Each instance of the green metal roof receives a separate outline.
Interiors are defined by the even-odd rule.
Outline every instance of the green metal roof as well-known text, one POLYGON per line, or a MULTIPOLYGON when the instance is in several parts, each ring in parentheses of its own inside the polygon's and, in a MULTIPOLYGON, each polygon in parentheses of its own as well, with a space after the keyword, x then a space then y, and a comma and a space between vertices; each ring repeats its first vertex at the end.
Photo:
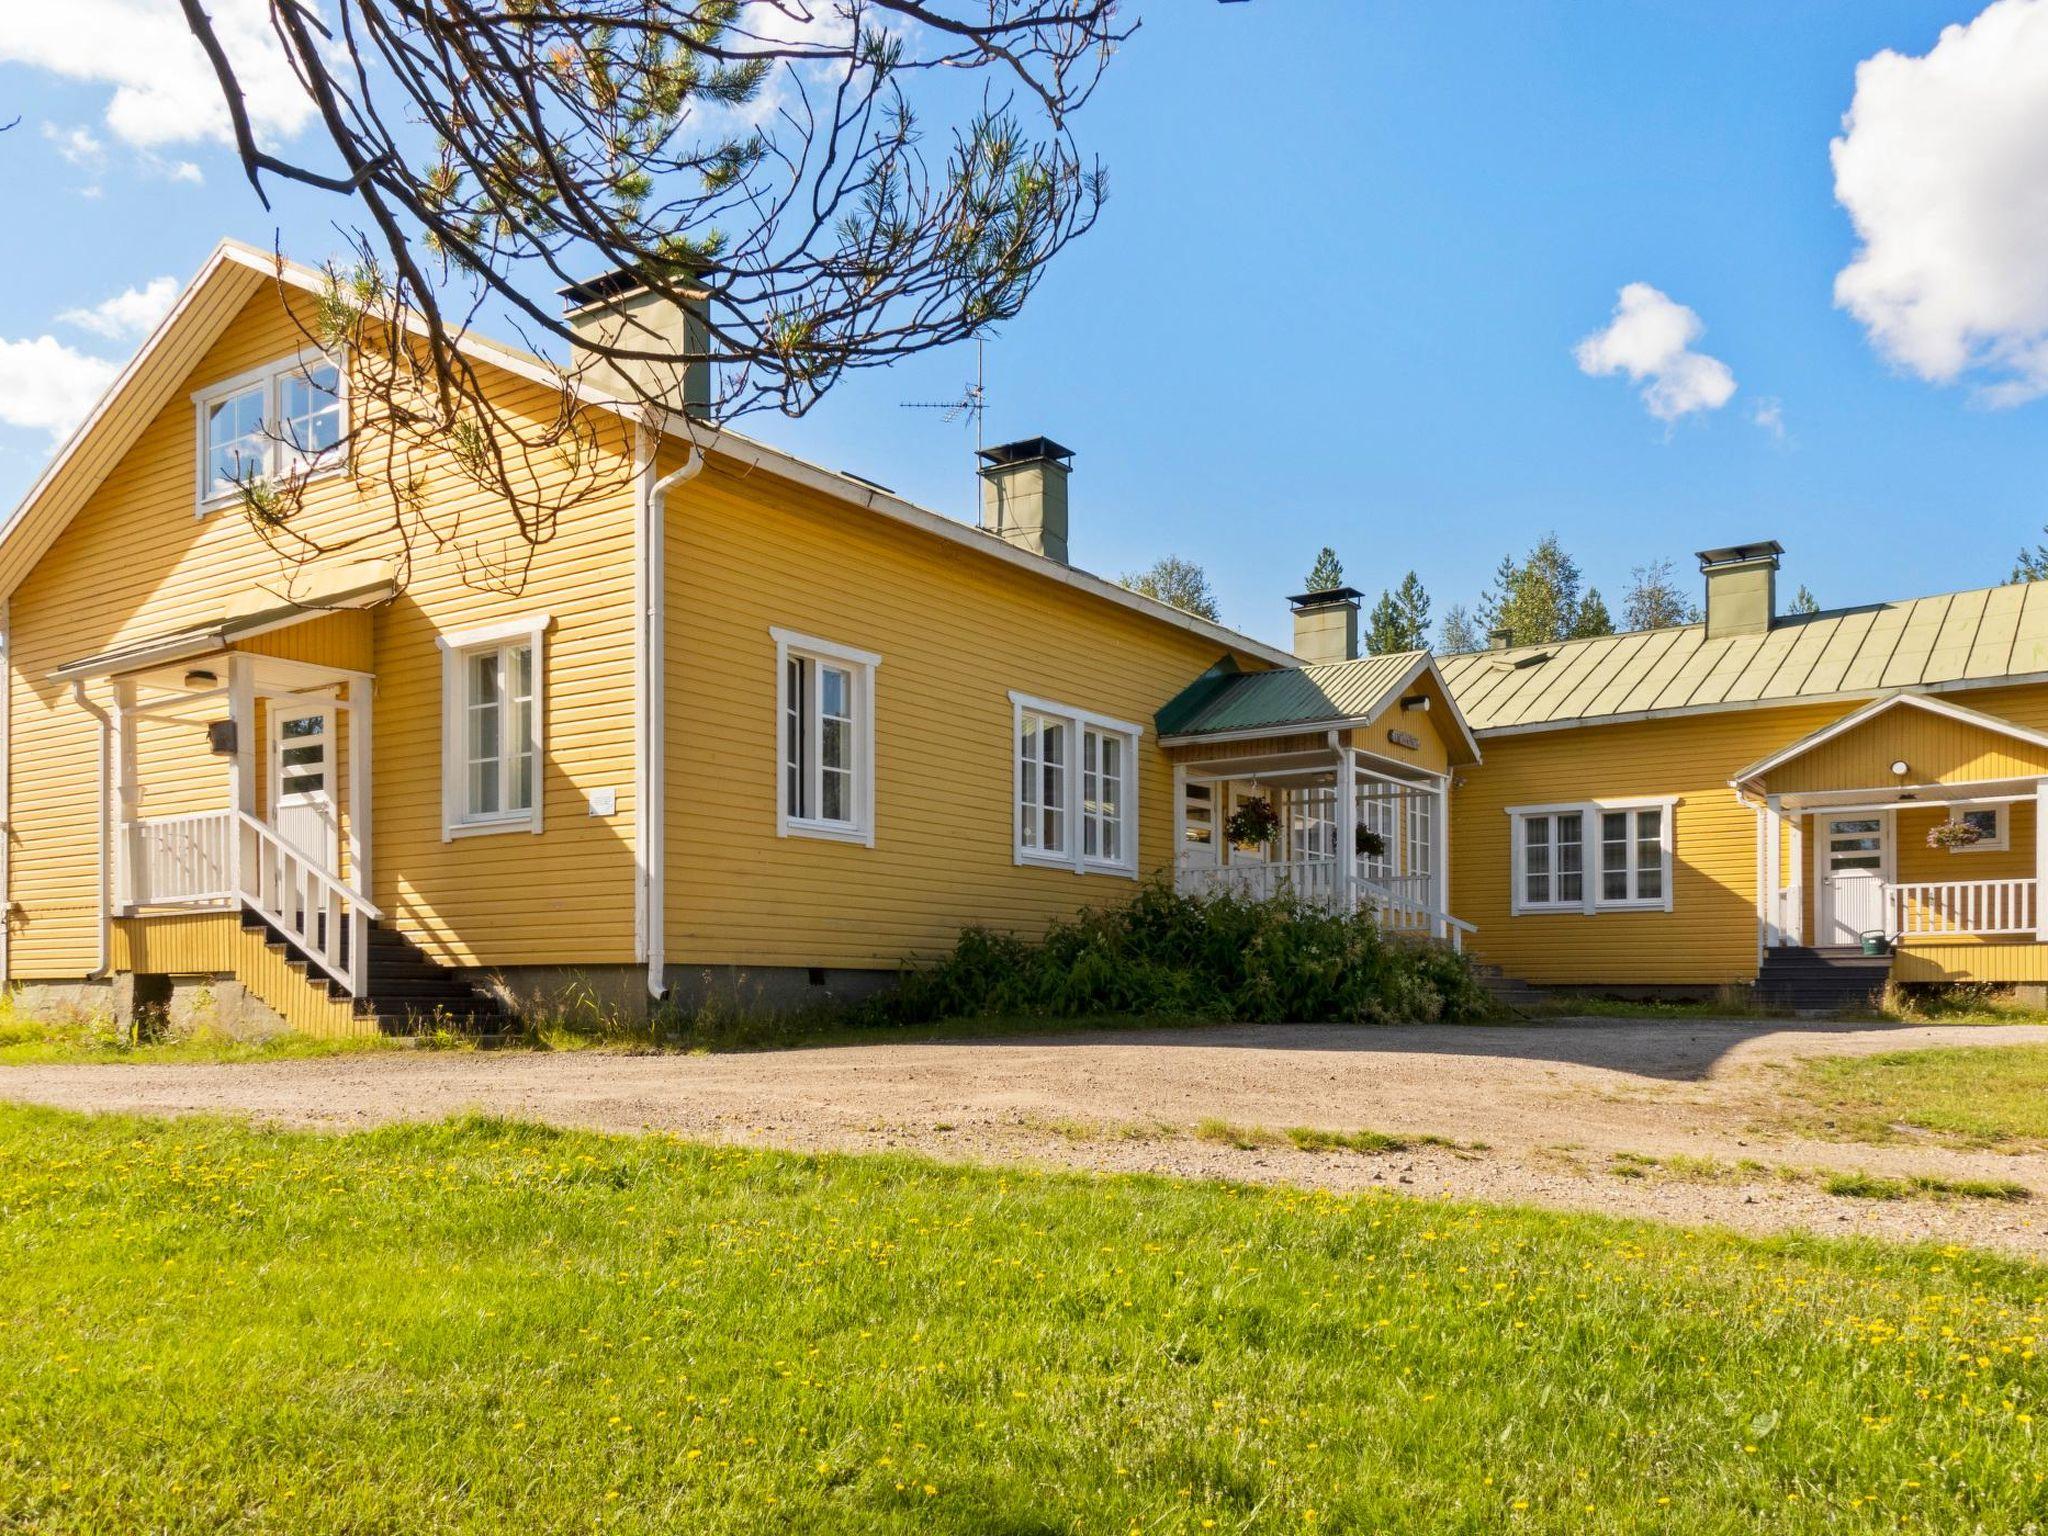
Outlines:
POLYGON ((1375 716, 1418 672, 1431 664, 1428 651, 1414 651, 1364 657, 1347 662, 1247 672, 1220 664, 1159 710, 1154 725, 1161 738, 1208 735, 1250 730, 1307 730, 1375 716))
POLYGON ((1867 695, 1904 687, 1968 687, 2048 674, 2048 581, 1989 588, 1806 615, 1781 615, 1766 634, 1707 640, 1703 624, 1440 657, 1440 673, 1471 728, 1478 732, 1563 726, 1611 718, 1867 695))

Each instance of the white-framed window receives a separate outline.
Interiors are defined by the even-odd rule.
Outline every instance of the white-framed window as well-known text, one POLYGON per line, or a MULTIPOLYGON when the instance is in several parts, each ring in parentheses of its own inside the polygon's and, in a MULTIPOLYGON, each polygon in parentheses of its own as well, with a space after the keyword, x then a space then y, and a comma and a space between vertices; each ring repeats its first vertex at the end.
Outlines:
POLYGON ((1592 912, 1629 909, 1672 910, 1672 858, 1676 797, 1584 801, 1508 808, 1511 825, 1511 911, 1516 914, 1567 911, 1592 912))
POLYGON ((1017 863, 1069 867, 1076 871, 1137 875, 1138 745, 1143 727, 1012 691, 1015 784, 1014 856, 1017 863))
POLYGON ((505 832, 540 833, 543 823, 545 633, 552 621, 542 614, 437 637, 443 656, 443 839, 505 832))
POLYGON ((779 628, 770 629, 777 648, 778 785, 777 790, 778 833, 873 845, 875 838, 875 674, 882 658, 869 652, 779 628))
POLYGON ((319 475, 341 468, 347 417, 345 373, 334 358, 312 350, 205 388, 193 396, 197 414, 197 511, 202 514, 236 499, 244 487, 319 475))
POLYGON ((2009 848, 2009 806, 1998 806, 1961 808, 1953 813, 1955 819, 1975 827, 1981 836, 1977 842, 1952 850, 1958 852, 2002 851, 2009 848))

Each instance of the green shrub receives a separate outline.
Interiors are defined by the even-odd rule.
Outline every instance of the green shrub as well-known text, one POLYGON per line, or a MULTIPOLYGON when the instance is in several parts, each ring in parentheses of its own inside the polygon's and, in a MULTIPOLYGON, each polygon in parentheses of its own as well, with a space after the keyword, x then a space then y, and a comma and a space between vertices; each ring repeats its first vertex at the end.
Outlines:
POLYGON ((1260 902, 1226 895, 1203 899, 1182 896, 1157 883, 1143 886, 1129 901, 1055 922, 1037 943, 974 927, 963 931, 952 952, 933 965, 907 970, 897 988, 857 1009, 866 1023, 915 1024, 956 1017, 1025 1016, 1060 1018, 1113 1015, 1263 1022, 1404 1022, 1478 1019, 1490 1014, 1490 1002, 1464 958, 1440 946, 1387 939, 1368 914, 1339 915, 1286 896, 1260 902))

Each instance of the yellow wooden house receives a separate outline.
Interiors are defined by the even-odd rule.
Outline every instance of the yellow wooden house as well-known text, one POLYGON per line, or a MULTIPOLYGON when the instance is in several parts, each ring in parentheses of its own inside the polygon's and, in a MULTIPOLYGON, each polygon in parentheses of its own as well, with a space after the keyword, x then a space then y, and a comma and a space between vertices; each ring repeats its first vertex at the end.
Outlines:
MULTIPOLYGON (((411 469, 452 541, 407 540, 394 525, 380 458, 353 437, 349 361, 308 347, 323 280, 255 249, 224 243, 39 479, 0 536, 0 637, 4 637, 0 973, 32 1005, 99 1008, 191 994, 310 1030, 347 1031, 567 994, 625 1008, 724 986, 782 1001, 846 992, 949 945, 966 922, 1034 931, 1055 915, 1114 900, 1174 862, 1174 774, 1150 720, 1210 667, 1285 668, 1292 655, 1074 569, 1065 559, 1067 452, 1042 438, 985 454, 983 526, 967 525, 687 415, 648 421, 584 385, 592 453, 575 467, 595 484, 554 537, 532 548, 452 454, 411 469), (341 556, 258 535, 239 490, 251 474, 295 482, 303 538, 341 556)), ((561 410, 561 375, 533 357, 477 340, 468 349, 498 408, 545 422, 561 410)), ((573 313, 600 325, 636 295, 611 283, 570 295, 573 313)))
POLYGON ((1774 1000, 1825 1008, 1853 1000, 1885 981, 2048 983, 2048 914, 2038 897, 2048 866, 2040 809, 2048 792, 2048 583, 2024 583, 1818 613, 1779 613, 1775 589, 1782 548, 1768 542, 1703 551, 1704 621, 1668 629, 1531 646, 1501 634, 1492 649, 1445 658, 1442 672, 1485 752, 1485 765, 1457 783, 1452 826, 1458 910, 1479 926, 1481 954, 1539 985, 1667 990, 1757 984, 1774 1000))
MULTIPOLYGON (((654 416, 580 384, 590 486, 552 536, 532 545, 452 452, 410 465, 408 487, 456 538, 408 539, 351 401, 352 359, 308 345, 324 281, 258 250, 222 244, 0 532, 0 975, 29 1006, 121 1009, 184 999, 314 1031, 345 1032, 585 998, 626 1010, 723 991, 780 1003, 859 991, 978 924, 1026 933, 1158 877, 1191 892, 1280 893, 1366 911, 1406 941, 1454 945, 1540 985, 1693 989, 1761 980, 1792 999, 1873 978, 2045 981, 2037 807, 2048 767, 2048 595, 2027 585, 1821 615, 1776 613, 1774 544, 1708 552, 1705 623, 1671 630, 1452 656, 1358 656, 1356 592, 1299 595, 1292 648, 1273 647, 1090 575, 1068 562, 1070 452, 1042 437, 985 451, 979 523, 962 523, 689 414, 654 416), (242 506, 247 478, 295 485, 297 541, 264 536, 242 506), (1266 836, 1232 838, 1254 801, 1270 814, 1266 836), (1852 961, 1867 934, 1897 952, 1852 961)), ((562 377, 536 357, 476 339, 467 351, 499 410, 543 422, 562 411, 562 377)), ((608 280, 569 293, 571 324, 602 329, 649 295, 608 280)))

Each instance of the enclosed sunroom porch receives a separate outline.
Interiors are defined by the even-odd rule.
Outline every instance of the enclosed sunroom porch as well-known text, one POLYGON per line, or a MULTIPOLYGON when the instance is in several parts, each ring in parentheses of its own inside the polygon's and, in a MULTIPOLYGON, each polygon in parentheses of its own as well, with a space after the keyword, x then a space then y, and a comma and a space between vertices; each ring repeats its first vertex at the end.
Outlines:
POLYGON ((1219 666, 1160 712, 1157 729, 1174 771, 1175 888, 1195 896, 1227 892, 1256 899, 1287 894, 1338 910, 1370 910, 1388 931, 1460 947, 1474 927, 1453 915, 1450 880, 1449 798, 1456 768, 1478 761, 1478 750, 1426 653, 1406 653, 1274 672, 1242 673, 1219 666))

